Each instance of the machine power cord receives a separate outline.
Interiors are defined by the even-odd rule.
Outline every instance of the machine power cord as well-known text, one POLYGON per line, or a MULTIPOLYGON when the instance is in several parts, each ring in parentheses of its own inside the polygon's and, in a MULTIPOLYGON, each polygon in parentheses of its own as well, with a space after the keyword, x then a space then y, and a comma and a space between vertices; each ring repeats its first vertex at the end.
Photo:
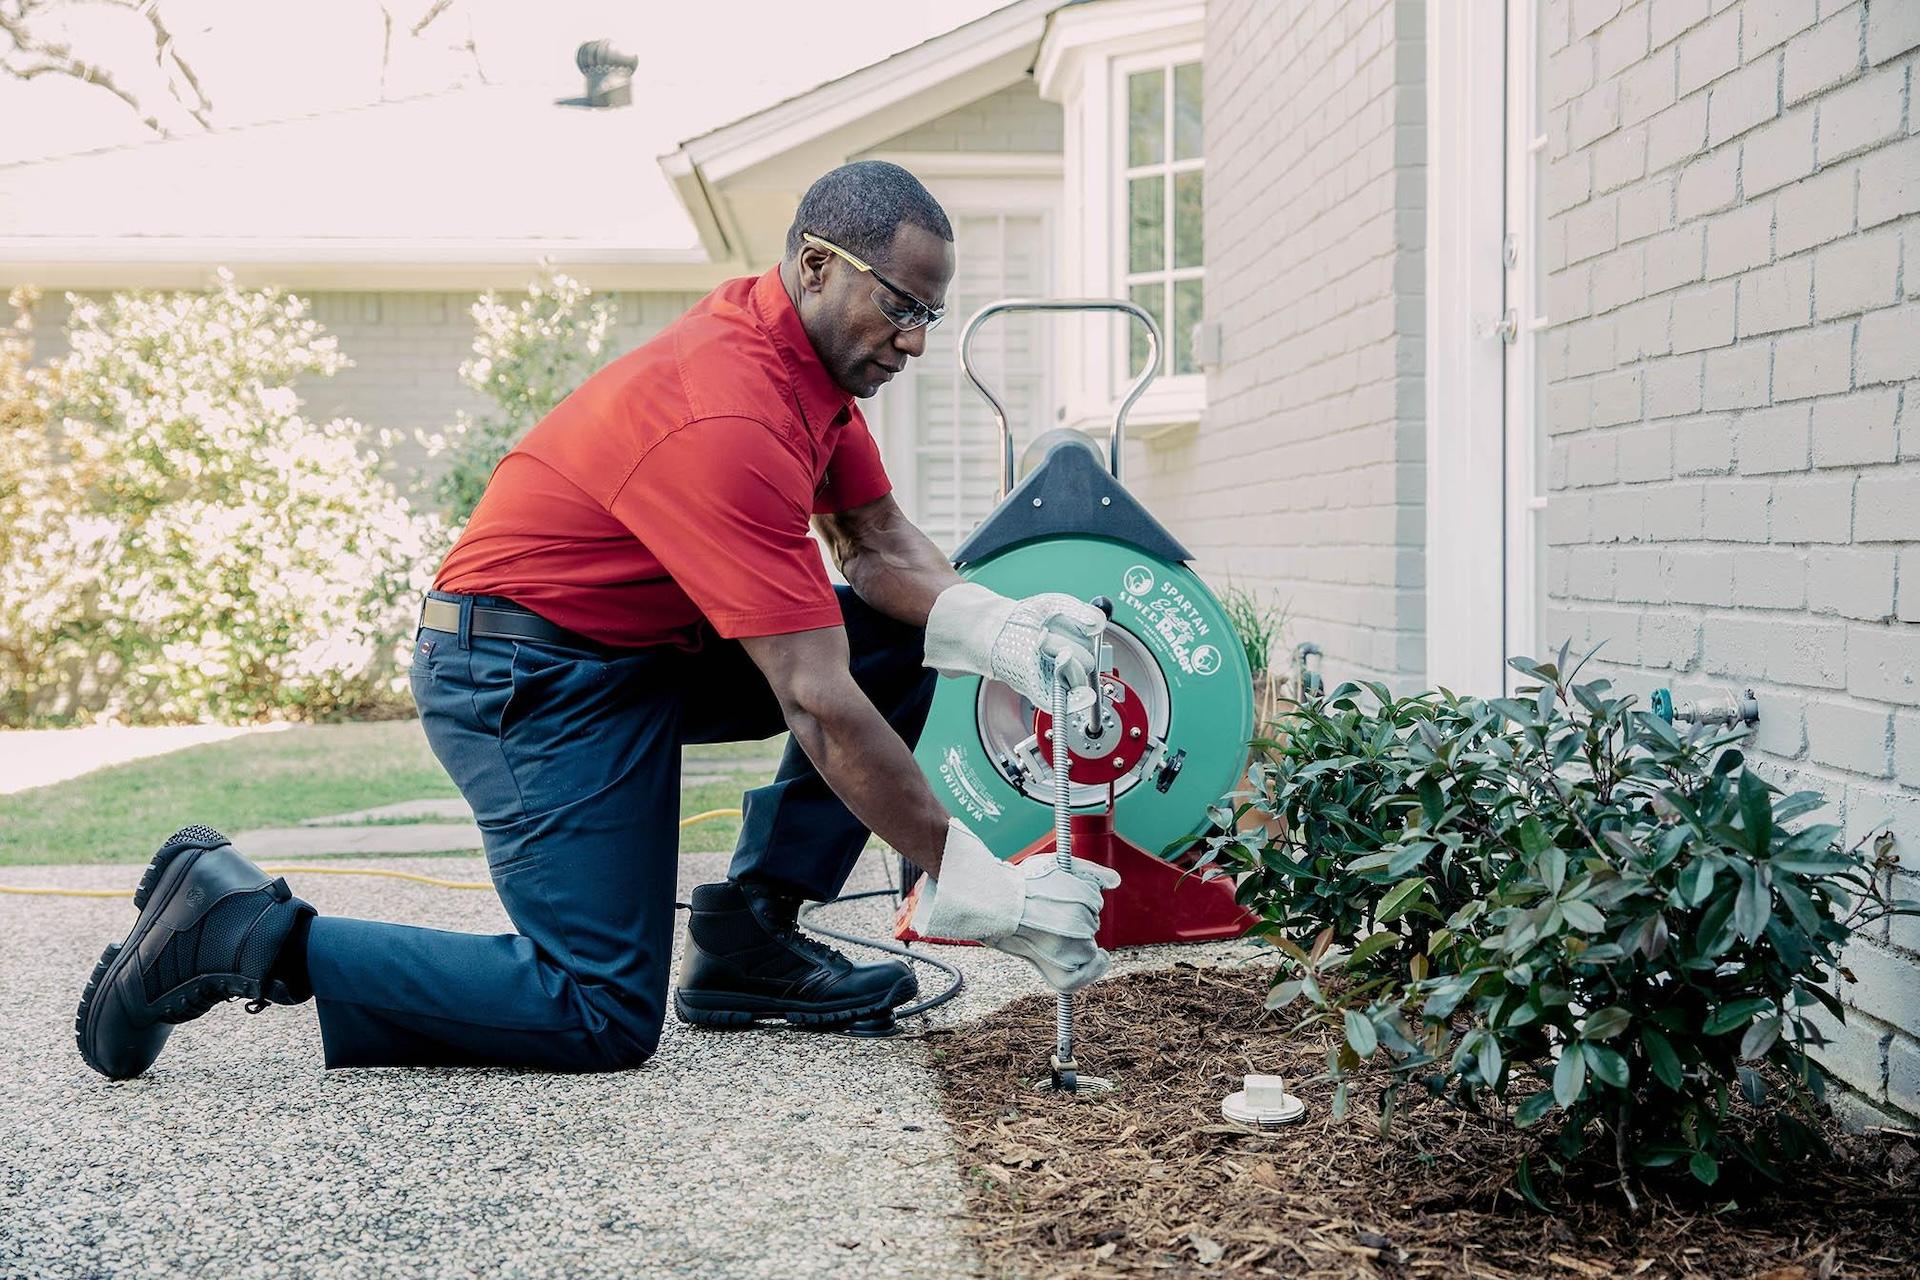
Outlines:
MULTIPOLYGON (((886 888, 844 894, 831 900, 804 904, 797 917, 811 931, 836 941, 876 950, 939 969, 951 980, 945 989, 928 999, 895 1009, 892 1016, 897 1020, 924 1013, 954 998, 964 986, 964 977, 957 967, 889 940, 841 932, 817 923, 811 918, 816 911, 843 903, 884 896, 898 899, 901 889, 891 884, 886 888)), ((294 866, 268 866, 261 869, 273 875, 338 875, 396 879, 444 889, 470 891, 493 890, 492 882, 459 881, 387 869, 326 867, 306 864, 294 866)), ((85 889, 0 885, 0 895, 124 899, 132 897, 132 890, 85 889)), ((740 809, 715 809, 680 820, 681 829, 716 819, 743 815, 740 809)), ((683 910, 688 904, 676 903, 683 910)))

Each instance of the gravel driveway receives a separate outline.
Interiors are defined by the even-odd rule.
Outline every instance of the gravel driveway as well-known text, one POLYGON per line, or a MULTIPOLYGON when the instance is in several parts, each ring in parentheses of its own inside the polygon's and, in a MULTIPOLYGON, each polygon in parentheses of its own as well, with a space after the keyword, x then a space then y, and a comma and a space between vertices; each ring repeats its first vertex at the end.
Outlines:
MULTIPOLYGON (((467 1069, 323 1070, 314 1007, 274 1008, 250 1018, 235 1001, 178 1030, 154 1068, 138 1081, 108 1084, 81 1063, 70 1032, 77 996, 102 946, 131 926, 131 902, 0 896, 0 1274, 8 1277, 279 1276, 962 1277, 979 1273, 960 1228, 963 1198, 923 1041, 868 1041, 774 1031, 712 1032, 668 1022, 658 1055, 642 1070, 601 1077, 467 1069)), ((509 928, 494 897, 380 879, 290 875, 295 891, 324 911, 469 931, 509 928)), ((967 992, 926 1021, 949 1025, 1036 989, 1030 969, 994 952, 945 948, 968 972, 967 992)), ((131 888, 135 867, 8 868, 9 883, 131 888)), ((485 879, 481 859, 368 859, 369 864, 456 879, 485 879)), ((1131 952, 1116 968, 1129 969, 1244 949, 1244 943, 1131 952)), ((886 909, 870 901, 835 909, 831 923, 862 933, 884 932, 886 909)), ((681 889, 724 875, 724 854, 684 856, 681 889)), ((850 889, 882 884, 879 859, 868 857, 850 889)), ((934 991, 941 975, 923 969, 922 988, 934 991)))

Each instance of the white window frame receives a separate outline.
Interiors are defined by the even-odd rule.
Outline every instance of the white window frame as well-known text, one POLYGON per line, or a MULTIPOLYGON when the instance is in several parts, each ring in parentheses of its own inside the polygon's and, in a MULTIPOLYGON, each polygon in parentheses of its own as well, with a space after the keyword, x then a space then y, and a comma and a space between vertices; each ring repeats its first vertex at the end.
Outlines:
MULTIPOLYGON (((1060 233, 1059 157, 987 153, 886 153, 874 155, 905 166, 918 175, 949 215, 1037 216, 1042 224, 1042 243, 1057 244, 1060 233)), ((894 496, 903 509, 918 515, 917 406, 906 402, 897 385, 884 389, 862 407, 894 487, 894 496)), ((954 313, 933 334, 930 341, 956 347, 968 316, 954 313)), ((1041 364, 1049 379, 1041 402, 1057 400, 1058 363, 1043 356, 1041 364)), ((1057 265, 1049 260, 1043 293, 1057 290, 1057 265)), ((1041 341, 1057 344, 1056 330, 1049 325, 1041 341)), ((964 395, 977 395, 969 384, 960 389, 964 395)))
MULTIPOLYGON (((1057 242, 1062 296, 1125 297, 1125 73, 1119 69, 1204 60, 1204 0, 1105 0, 1103 4, 1066 7, 1054 13, 1033 71, 1043 98, 1063 105, 1065 163, 1060 237, 1057 242)), ((1059 336, 1061 424, 1101 432, 1108 427, 1125 385, 1125 336, 1120 319, 1061 323, 1059 336)), ((1158 377, 1128 416, 1129 437, 1143 438, 1200 421, 1206 399, 1205 374, 1158 377)))
MULTIPOLYGON (((1163 175, 1166 180, 1163 196, 1164 230, 1170 261, 1174 236, 1174 176, 1188 172, 1205 173, 1205 150, 1195 159, 1177 160, 1173 156, 1174 68, 1187 63, 1201 63, 1203 50, 1198 44, 1114 59, 1111 65, 1111 108, 1116 125, 1112 143, 1115 149, 1111 198, 1115 221, 1111 296, 1128 299, 1135 274, 1130 268, 1130 181, 1138 176, 1163 175), (1164 70, 1166 96, 1163 103, 1163 161, 1136 167, 1128 163, 1130 112, 1128 77, 1143 70, 1164 70)), ((1184 398, 1204 402, 1204 373, 1179 374, 1172 372, 1175 339, 1172 289, 1168 289, 1163 335, 1162 369, 1153 386, 1167 395, 1185 392, 1184 398)), ((1128 326, 1116 325, 1112 395, 1122 395, 1132 375, 1128 326)), ((1206 258, 1203 234, 1202 265, 1195 268, 1165 268, 1136 274, 1154 277, 1164 282, 1205 278, 1206 258)))

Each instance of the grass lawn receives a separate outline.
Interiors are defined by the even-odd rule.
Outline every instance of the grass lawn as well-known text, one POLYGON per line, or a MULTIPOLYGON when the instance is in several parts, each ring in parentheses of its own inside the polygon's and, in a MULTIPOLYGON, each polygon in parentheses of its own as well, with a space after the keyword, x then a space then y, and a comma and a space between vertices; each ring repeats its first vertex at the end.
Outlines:
MULTIPOLYGON (((185 823, 203 822, 231 833, 251 828, 294 825, 304 819, 422 798, 457 797, 458 792, 431 753, 417 721, 298 727, 197 747, 108 768, 73 780, 0 797, 0 865, 103 863, 145 863, 160 840, 185 823)), ((706 783, 682 792, 682 815, 739 806, 741 789, 763 783, 772 772, 750 766, 779 756, 785 736, 767 741, 689 746, 683 754, 686 770, 736 775, 725 782, 706 783)), ((684 830, 680 838, 682 851, 731 850, 738 830, 737 820, 721 818, 684 830)))

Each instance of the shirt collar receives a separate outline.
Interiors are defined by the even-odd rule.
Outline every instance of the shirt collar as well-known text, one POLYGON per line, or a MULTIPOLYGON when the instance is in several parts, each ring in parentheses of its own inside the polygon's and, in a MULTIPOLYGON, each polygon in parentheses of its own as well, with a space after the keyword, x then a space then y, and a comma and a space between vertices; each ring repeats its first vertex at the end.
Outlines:
POLYGON ((776 266, 758 278, 751 292, 752 307, 787 368, 803 415, 812 431, 823 432, 847 411, 853 398, 835 383, 812 346, 776 266))

